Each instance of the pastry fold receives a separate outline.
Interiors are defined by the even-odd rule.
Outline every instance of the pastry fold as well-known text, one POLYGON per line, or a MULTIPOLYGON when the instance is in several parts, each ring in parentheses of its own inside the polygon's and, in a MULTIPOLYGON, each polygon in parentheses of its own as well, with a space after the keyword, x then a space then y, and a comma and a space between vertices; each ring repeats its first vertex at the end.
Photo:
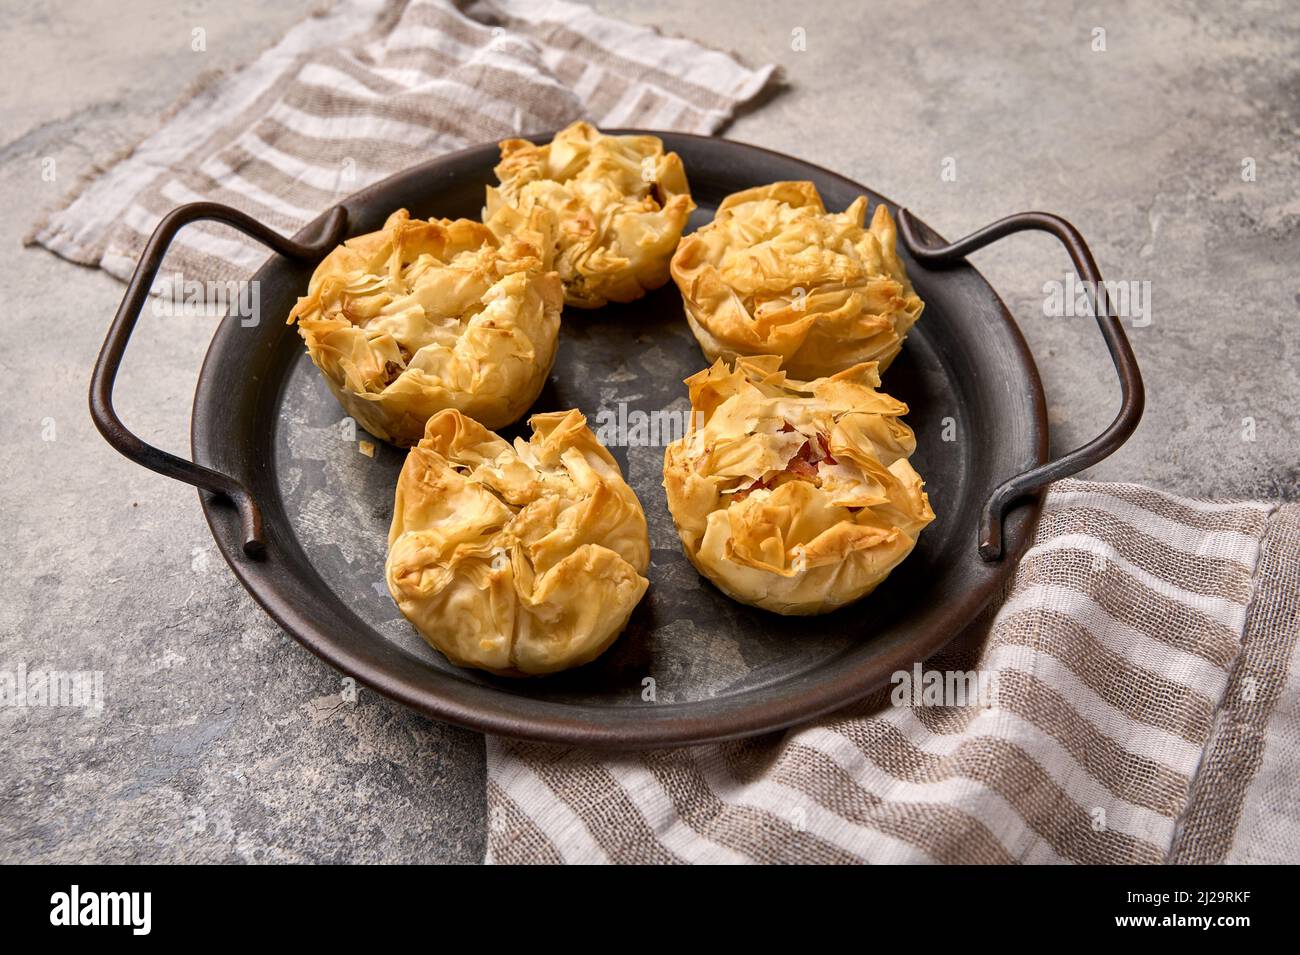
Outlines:
POLYGON ((348 240, 321 262, 287 320, 295 322, 312 358, 345 410, 371 434, 404 447, 420 441, 429 417, 444 409, 457 409, 494 429, 517 420, 537 398, 554 361, 563 299, 562 287, 550 264, 551 221, 541 214, 518 221, 511 235, 500 239, 485 225, 471 220, 415 220, 403 209, 392 213, 381 230, 348 240))
POLYGON ((688 322, 709 361, 752 355, 777 354, 788 374, 805 380, 826 376, 866 361, 878 362, 882 372, 899 352, 904 338, 924 309, 896 252, 896 226, 885 204, 877 205, 869 228, 864 228, 867 198, 861 195, 843 213, 829 214, 812 182, 779 182, 732 194, 722 202, 713 221, 682 240, 671 262, 671 273, 683 297, 688 322))
POLYGON ((610 136, 579 120, 557 134, 551 142, 540 146, 518 138, 500 142, 501 159, 495 170, 500 185, 488 188, 483 220, 499 234, 509 234, 517 221, 545 211, 554 224, 554 263, 563 283, 567 304, 593 309, 609 302, 630 302, 668 282, 670 261, 694 205, 679 155, 665 152, 661 139, 653 136, 610 136))
POLYGON ((907 459, 915 449, 915 436, 902 420, 907 405, 875 390, 880 384, 876 363, 863 363, 831 376, 807 382, 787 378, 776 355, 737 359, 733 368, 721 361, 687 380, 692 410, 690 432, 665 450, 664 481, 670 511, 687 556, 701 573, 734 599, 782 614, 805 615, 830 611, 867 595, 911 552, 922 529, 935 518, 921 480, 907 459))
POLYGON ((430 418, 424 438, 410 451, 398 480, 385 575, 394 601, 427 642, 456 664, 510 676, 546 674, 580 665, 597 657, 616 639, 648 586, 649 540, 644 512, 613 457, 596 439, 578 410, 533 415, 531 440, 516 439, 513 445, 456 410, 445 410, 430 418))

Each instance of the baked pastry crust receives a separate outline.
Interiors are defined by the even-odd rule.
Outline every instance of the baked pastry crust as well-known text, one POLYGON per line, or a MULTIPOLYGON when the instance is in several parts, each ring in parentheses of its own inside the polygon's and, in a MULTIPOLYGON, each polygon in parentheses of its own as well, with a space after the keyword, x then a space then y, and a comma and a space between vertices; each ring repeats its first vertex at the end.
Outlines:
POLYGON ((649 540, 644 512, 613 457, 596 439, 578 410, 533 415, 531 440, 516 439, 513 445, 456 410, 445 410, 430 418, 424 438, 410 451, 398 480, 385 575, 394 601, 427 641, 456 664, 511 676, 547 674, 591 661, 615 640, 648 586, 649 540))
POLYGON ((861 195, 843 213, 829 214, 812 182, 779 182, 733 194, 724 199, 713 221, 682 240, 671 262, 671 273, 682 294, 689 324, 709 361, 747 355, 778 354, 788 374, 807 380, 832 374, 863 361, 876 361, 883 371, 900 350, 904 337, 924 309, 896 252, 896 226, 885 204, 877 205, 869 230, 863 228, 868 199, 861 195))
POLYGON ((863 363, 829 377, 807 382, 787 378, 776 355, 737 359, 733 369, 721 361, 688 379, 692 412, 690 432, 665 450, 664 481, 669 508, 687 556, 701 573, 736 600, 783 614, 800 615, 828 612, 867 595, 911 552, 922 529, 934 518, 922 481, 907 459, 916 447, 913 433, 901 419, 907 405, 875 390, 880 383, 876 363, 863 363))
POLYGON ((610 302, 630 302, 668 282, 670 259, 694 206, 679 155, 665 152, 661 139, 651 136, 608 136, 581 120, 560 131, 550 143, 540 146, 518 138, 500 142, 501 160, 495 169, 500 185, 488 188, 483 220, 499 233, 508 234, 514 215, 530 216, 537 210, 545 210, 555 221, 554 262, 564 284, 566 303, 580 308, 595 308, 610 302))
POLYGON ((536 399, 554 362, 563 298, 558 276, 550 269, 550 221, 540 215, 518 222, 510 237, 501 240, 483 224, 470 220, 415 220, 404 208, 392 213, 381 230, 348 240, 323 260, 287 320, 296 322, 310 355, 345 410, 373 435, 405 447, 421 440, 428 419, 442 409, 456 408, 494 429, 517 420, 536 399))

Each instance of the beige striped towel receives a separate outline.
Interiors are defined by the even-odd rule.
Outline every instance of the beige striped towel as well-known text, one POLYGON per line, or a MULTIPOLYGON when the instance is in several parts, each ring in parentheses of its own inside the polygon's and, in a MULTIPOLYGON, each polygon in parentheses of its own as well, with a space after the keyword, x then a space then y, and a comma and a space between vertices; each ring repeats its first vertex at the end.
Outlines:
MULTIPOLYGON (((64 208, 42 221, 28 238, 66 258, 128 279, 147 238, 163 215, 179 204, 207 198, 234 206, 291 235, 335 201, 401 169, 462 147, 557 128, 584 117, 603 127, 632 126, 713 133, 770 80, 774 68, 748 69, 726 54, 609 18, 566 0, 343 0, 322 14, 306 19, 244 70, 199 82, 158 130, 125 159, 85 183, 64 208)), ((199 224, 179 234, 162 272, 200 281, 245 279, 266 259, 266 250, 221 225, 199 224)))
POLYGON ((889 687, 849 711, 792 731, 729 744, 611 757, 496 739, 488 740, 489 860, 496 862, 715 862, 1180 863, 1300 861, 1300 670, 1296 658, 1300 608, 1300 504, 1191 501, 1138 486, 1068 481, 1052 486, 1038 532, 995 616, 925 665, 926 670, 991 673, 992 705, 893 705, 889 687))

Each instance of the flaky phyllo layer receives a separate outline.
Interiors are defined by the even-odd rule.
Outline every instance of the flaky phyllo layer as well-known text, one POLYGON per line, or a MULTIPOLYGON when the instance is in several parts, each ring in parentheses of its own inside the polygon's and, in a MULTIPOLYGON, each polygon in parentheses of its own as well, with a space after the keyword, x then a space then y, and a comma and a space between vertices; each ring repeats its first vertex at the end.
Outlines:
POLYGON ((398 481, 386 570, 389 589, 400 609, 426 640, 454 663, 507 675, 545 674, 586 663, 602 653, 620 633, 648 585, 649 542, 644 512, 613 458, 590 431, 577 410, 532 416, 532 439, 511 444, 457 411, 443 411, 429 420, 425 437, 410 451, 398 481))
POLYGON ((517 138, 500 142, 501 160, 495 170, 500 186, 488 188, 483 220, 499 231, 508 231, 510 220, 544 211, 554 222, 554 263, 564 285, 566 302, 577 307, 594 308, 610 302, 629 302, 668 282, 669 262, 694 205, 679 156, 664 152, 662 141, 654 136, 606 136, 586 122, 576 122, 556 135, 551 143, 539 146, 517 138))
POLYGON ((915 436, 902 420, 907 405, 875 390, 880 384, 876 363, 862 363, 830 377, 804 382, 787 378, 776 355, 738 359, 733 369, 721 361, 688 379, 693 422, 703 422, 667 448, 663 472, 668 504, 686 553, 702 574, 735 599, 784 614, 815 614, 829 611, 869 594, 911 551, 921 530, 934 518, 921 479, 907 460, 915 448, 915 436))
POLYGON ((456 408, 490 427, 501 427, 518 419, 535 400, 554 361, 563 296, 558 276, 550 269, 550 222, 543 216, 517 220, 500 238, 483 224, 469 220, 414 221, 406 210, 397 210, 379 231, 354 238, 335 249, 315 270, 306 296, 299 299, 288 320, 296 323, 313 360, 348 413, 376 436, 404 446, 419 442, 428 418, 442 409, 456 408))
POLYGON ((672 261, 672 275, 683 296, 688 321, 708 360, 763 354, 779 355, 788 374, 806 379, 829 375, 864 361, 877 361, 882 371, 900 351, 902 341, 923 310, 896 252, 896 226, 885 205, 877 205, 869 230, 863 227, 868 199, 859 196, 843 213, 828 214, 814 185, 809 182, 780 182, 735 193, 724 200, 712 222, 683 239, 672 261))

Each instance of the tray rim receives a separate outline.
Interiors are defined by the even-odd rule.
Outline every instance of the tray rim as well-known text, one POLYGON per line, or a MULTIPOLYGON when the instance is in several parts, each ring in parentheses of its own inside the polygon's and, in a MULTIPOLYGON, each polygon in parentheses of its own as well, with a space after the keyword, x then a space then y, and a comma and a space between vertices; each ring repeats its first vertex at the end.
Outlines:
MULTIPOLYGON (((233 508, 221 498, 201 490, 197 494, 217 547, 243 587, 273 620, 294 639, 332 667, 377 692, 429 716, 489 734, 540 742, 565 744, 600 750, 632 750, 721 742, 784 729, 847 707, 880 687, 881 681, 864 681, 855 669, 819 681, 813 691, 776 701, 768 699, 746 706, 732 704, 701 716, 692 714, 706 701, 655 704, 652 708, 609 708, 605 721, 582 718, 588 711, 568 703, 503 694, 491 686, 453 679, 439 696, 416 687, 393 671, 342 646, 310 621, 273 584, 286 569, 267 559, 250 560, 228 532, 233 508), (523 716, 475 700, 484 695, 524 702, 532 714, 523 716)), ((871 669, 902 669, 927 658, 963 634, 996 593, 1025 550, 1041 512, 1041 491, 1018 502, 1006 515, 1008 549, 999 562, 998 573, 946 604, 942 625, 933 628, 871 669)), ((1048 460, 1049 430, 1044 388, 1029 345, 996 288, 968 261, 965 266, 991 294, 1013 349, 1034 414, 1028 426, 1038 464, 1048 460)), ((724 138, 664 130, 617 128, 601 131, 621 135, 648 135, 713 143, 794 163, 840 181, 897 209, 900 204, 850 178, 811 161, 762 146, 724 138)), ((197 463, 210 462, 202 426, 208 424, 208 409, 200 400, 210 390, 221 349, 223 322, 215 331, 200 368, 191 409, 191 451, 197 463)), ((494 142, 470 145, 392 174, 339 201, 337 205, 352 207, 373 202, 372 195, 399 181, 424 175, 498 145, 494 142)), ((328 216, 328 209, 294 235, 300 242, 320 232, 328 216)), ((912 218, 938 242, 947 241, 917 217, 912 218)), ((276 258, 273 252, 252 275, 257 278, 276 258)), ((541 141, 555 134, 550 130, 525 137, 541 141)))

